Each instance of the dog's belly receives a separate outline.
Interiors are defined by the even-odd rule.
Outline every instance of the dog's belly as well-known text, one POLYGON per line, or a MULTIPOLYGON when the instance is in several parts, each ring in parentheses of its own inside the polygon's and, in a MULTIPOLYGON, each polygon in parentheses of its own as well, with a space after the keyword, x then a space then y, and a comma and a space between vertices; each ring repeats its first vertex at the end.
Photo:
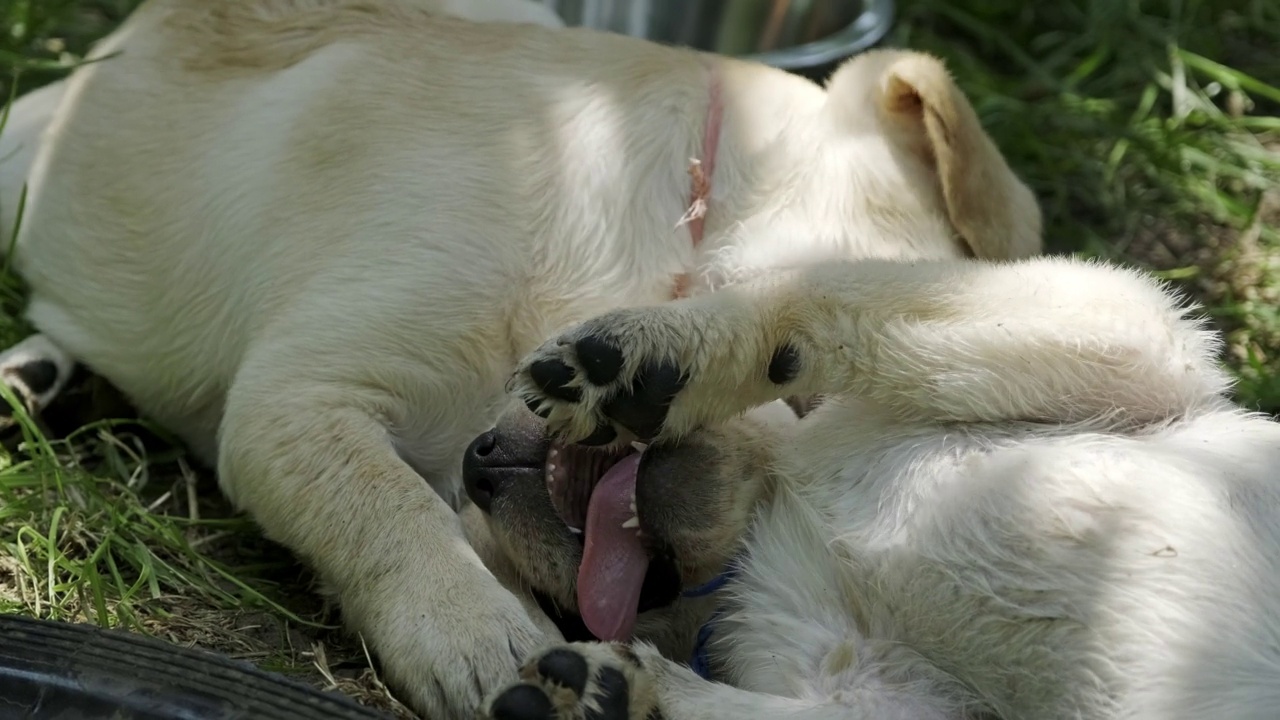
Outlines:
POLYGON ((914 663, 925 673, 944 672, 1008 717, 1112 717, 1129 711, 1113 704, 1117 694, 1134 707, 1168 706, 1170 718, 1194 693, 1168 690, 1196 666, 1196 686, 1217 693, 1237 682, 1261 683, 1280 674, 1280 616, 1253 600, 1280 594, 1280 488, 1272 476, 1280 463, 1280 426, 1224 413, 1136 439, 1042 428, 902 428, 868 407, 831 407, 829 423, 816 414, 794 464, 797 493, 783 495, 760 518, 751 547, 752 577, 765 579, 747 586, 730 656, 736 680, 761 690, 794 694, 799 687, 828 694, 897 673, 914 663))

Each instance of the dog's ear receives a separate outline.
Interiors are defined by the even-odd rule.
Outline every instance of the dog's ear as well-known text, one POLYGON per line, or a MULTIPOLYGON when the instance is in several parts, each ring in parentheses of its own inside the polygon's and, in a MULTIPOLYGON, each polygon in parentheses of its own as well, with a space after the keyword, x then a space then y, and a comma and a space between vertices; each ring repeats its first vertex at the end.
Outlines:
POLYGON ((978 258, 1007 259, 1030 256, 1042 251, 1042 216, 1034 195, 1017 177, 982 126, 973 107, 939 59, 918 52, 885 50, 868 52, 850 61, 834 76, 829 87, 830 95, 851 112, 865 113, 874 106, 877 128, 926 163, 936 174, 951 224, 978 258))

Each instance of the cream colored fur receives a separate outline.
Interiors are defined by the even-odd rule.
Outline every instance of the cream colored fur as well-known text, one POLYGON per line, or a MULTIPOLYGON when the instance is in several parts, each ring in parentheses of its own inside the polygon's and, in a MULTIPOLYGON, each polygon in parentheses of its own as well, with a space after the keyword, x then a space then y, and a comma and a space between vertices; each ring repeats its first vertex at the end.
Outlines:
MULTIPOLYGON (((600 716, 608 720, 716 718, 822 720, 961 720, 982 717, 1037 720, 1264 720, 1280 708, 1280 423, 1241 411, 1225 398, 1229 383, 1215 360, 1219 341, 1152 279, 1136 272, 1072 260, 1043 258, 1014 263, 959 261, 835 263, 776 273, 696 299, 605 314, 554 338, 524 361, 513 388, 551 411, 549 423, 572 433, 608 419, 600 401, 628 383, 644 363, 673 358, 689 379, 673 402, 658 442, 705 432, 756 405, 798 392, 827 398, 812 414, 765 437, 756 430, 743 441, 772 455, 767 478, 743 472, 738 482, 762 483, 761 497, 737 550, 741 573, 716 599, 724 611, 710 646, 719 684, 702 680, 646 644, 631 654, 606 645, 575 645, 597 679, 602 668, 619 670, 631 682, 629 709, 600 716), (543 393, 527 373, 530 363, 558 359, 583 371, 574 343, 586 336, 614 338, 626 359, 617 382, 602 387, 575 379, 583 400, 570 404, 543 393), (764 372, 782 344, 795 349, 799 373, 779 386, 764 372)), ((565 720, 605 695, 596 686, 577 705, 556 694, 565 720)), ((671 645, 662 628, 641 622, 641 633, 671 645)), ((732 459, 734 442, 722 428, 714 441, 732 459)), ((688 483, 732 482, 705 470, 688 483)))
MULTIPOLYGON (((508 403, 502 387, 518 359, 558 328, 612 308, 665 300, 678 274, 691 273, 695 293, 781 265, 849 257, 1008 257, 1032 254, 1040 248, 1040 214, 938 61, 910 52, 877 52, 853 60, 824 88, 777 70, 605 34, 525 24, 474 24, 442 13, 556 24, 546 13, 518 0, 445 3, 401 0, 151 0, 94 51, 101 60, 14 106, 15 123, 0 145, 21 152, 0 168, 0 210, 6 223, 24 179, 32 189, 15 262, 32 289, 28 315, 42 334, 32 342, 61 367, 84 362, 216 467, 222 489, 270 535, 313 565, 338 594, 347 623, 380 655, 388 677, 416 708, 434 718, 467 717, 485 694, 511 679, 525 654, 559 636, 544 618, 503 587, 464 539, 458 516, 460 452, 508 403), (704 242, 696 249, 679 221, 689 203, 689 159, 701 156, 712 79, 724 90, 723 127, 704 242)), ((27 355, 0 356, 10 367, 27 355)))

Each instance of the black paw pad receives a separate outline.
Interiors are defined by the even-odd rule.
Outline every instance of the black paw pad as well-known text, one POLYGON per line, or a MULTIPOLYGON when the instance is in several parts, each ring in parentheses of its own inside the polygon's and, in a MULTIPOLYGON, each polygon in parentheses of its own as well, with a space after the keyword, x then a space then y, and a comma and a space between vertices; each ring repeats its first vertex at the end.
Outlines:
POLYGON ((14 371, 26 387, 35 395, 41 395, 52 389, 58 378, 58 369, 55 363, 49 360, 36 360, 20 366, 14 371))
POLYGON ((671 362, 649 363, 640 369, 629 388, 612 398, 603 408, 605 414, 619 424, 627 428, 642 439, 650 439, 660 432, 675 396, 684 388, 688 378, 675 363, 671 362))
POLYGON ((629 717, 629 691, 628 682, 622 672, 614 668, 606 667, 599 670, 596 678, 597 686, 595 697, 599 710, 588 708, 584 715, 585 720, 624 720, 629 717))
POLYGON ((540 360, 533 363, 529 369, 530 377, 538 388, 548 395, 566 402, 577 402, 581 400, 581 392, 579 388, 568 387, 568 383, 575 379, 576 373, 572 367, 558 360, 540 360))
POLYGON ((770 381, 776 385, 783 385, 795 379, 799 374, 801 367, 799 351, 793 346, 789 344, 784 344, 776 349, 769 363, 767 374, 770 381))
POLYGON ((624 358, 622 351, 614 342, 599 336, 588 336, 577 341, 574 346, 579 362, 583 367, 588 381, 595 385, 606 385, 614 381, 622 369, 624 358))
POLYGON ((512 687, 501 694, 493 703, 490 714, 493 720, 555 720, 556 712, 550 700, 542 690, 532 685, 523 684, 512 687))
POLYGON ((568 649, 558 649, 547 653, 537 662, 537 671, 542 677, 565 687, 581 697, 585 690, 589 674, 589 668, 585 659, 578 653, 568 649))

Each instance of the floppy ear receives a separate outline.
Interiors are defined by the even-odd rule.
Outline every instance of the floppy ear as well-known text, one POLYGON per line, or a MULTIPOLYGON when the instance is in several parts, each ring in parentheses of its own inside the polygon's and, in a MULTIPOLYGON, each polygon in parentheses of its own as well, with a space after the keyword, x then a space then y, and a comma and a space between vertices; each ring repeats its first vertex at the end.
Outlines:
POLYGON ((855 57, 833 77, 828 93, 837 97, 847 120, 850 113, 865 113, 874 106, 878 129, 920 159, 936 174, 951 224, 976 257, 995 259, 1019 258, 1039 253, 1042 249, 1041 212, 1031 191, 1018 179, 980 123, 971 104, 938 59, 915 51, 877 50, 855 57))
POLYGON ((939 179, 950 220, 976 257, 997 259, 1027 257, 1042 250, 1042 223, 1040 210, 1033 194, 1010 169, 1004 157, 983 128, 974 109, 938 59, 913 52, 889 64, 880 80, 879 109, 887 123, 901 126, 927 162, 932 165, 939 179))

